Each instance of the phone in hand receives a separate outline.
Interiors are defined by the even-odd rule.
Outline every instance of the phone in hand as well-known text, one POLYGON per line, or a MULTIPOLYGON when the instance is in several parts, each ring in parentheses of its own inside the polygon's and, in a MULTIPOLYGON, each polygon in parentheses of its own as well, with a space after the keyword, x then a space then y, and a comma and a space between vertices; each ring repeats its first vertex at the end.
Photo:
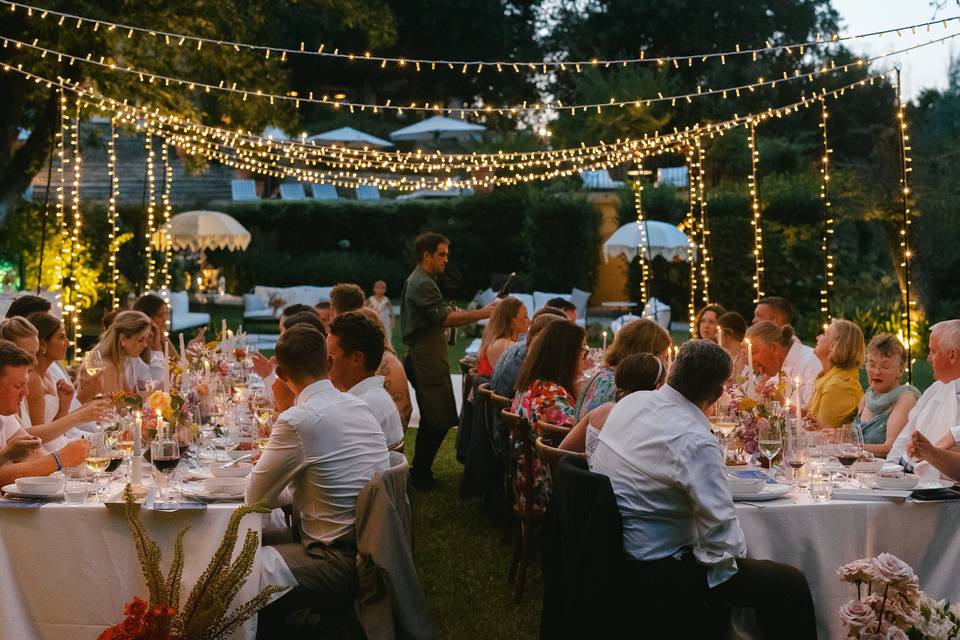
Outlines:
POLYGON ((498 292, 496 297, 501 299, 506 297, 510 294, 510 290, 516 278, 516 272, 511 272, 507 277, 504 283, 498 292))

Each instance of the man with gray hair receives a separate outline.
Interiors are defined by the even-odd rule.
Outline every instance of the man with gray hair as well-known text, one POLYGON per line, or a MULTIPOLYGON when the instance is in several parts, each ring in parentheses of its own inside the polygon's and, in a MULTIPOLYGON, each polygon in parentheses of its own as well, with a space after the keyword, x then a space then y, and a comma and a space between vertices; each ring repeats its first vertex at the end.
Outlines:
MULTIPOLYGON (((935 324, 931 329, 927 359, 932 365, 935 382, 925 391, 909 414, 907 423, 895 441, 887 457, 889 462, 898 462, 906 453, 906 446, 913 433, 919 433, 940 447, 953 443, 952 429, 960 426, 960 320, 953 319, 935 324)), ((959 436, 960 429, 956 429, 959 436)))
MULTIPOLYGON (((655 391, 634 392, 619 401, 609 415, 590 463, 592 471, 609 476, 622 519, 624 548, 628 556, 627 581, 646 593, 658 593, 664 604, 682 600, 691 612, 708 605, 753 607, 764 638, 816 638, 816 630, 812 600, 805 577, 795 568, 764 560, 745 559, 746 544, 726 480, 723 450, 710 428, 709 418, 732 370, 731 358, 723 348, 708 339, 684 342, 670 372, 667 384, 655 391)), ((717 637, 727 625, 725 620, 709 621, 719 628, 703 629, 702 637, 717 637)))

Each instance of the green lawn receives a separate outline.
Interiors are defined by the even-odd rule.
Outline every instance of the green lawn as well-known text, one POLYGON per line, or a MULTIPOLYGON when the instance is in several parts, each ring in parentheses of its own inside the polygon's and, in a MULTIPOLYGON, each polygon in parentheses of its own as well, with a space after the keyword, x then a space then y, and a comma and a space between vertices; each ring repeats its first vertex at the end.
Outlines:
MULTIPOLYGON (((437 490, 414 493, 415 559, 420 582, 426 597, 437 640, 480 638, 486 640, 534 638, 538 636, 542 594, 541 576, 538 563, 531 563, 523 601, 517 606, 513 601, 513 588, 507 581, 511 549, 510 544, 501 544, 501 530, 490 525, 476 501, 462 499, 457 495, 463 467, 455 460, 454 447, 456 431, 451 429, 434 464, 434 472, 441 485, 437 490)), ((407 458, 412 459, 416 430, 411 429, 406 436, 407 458)))

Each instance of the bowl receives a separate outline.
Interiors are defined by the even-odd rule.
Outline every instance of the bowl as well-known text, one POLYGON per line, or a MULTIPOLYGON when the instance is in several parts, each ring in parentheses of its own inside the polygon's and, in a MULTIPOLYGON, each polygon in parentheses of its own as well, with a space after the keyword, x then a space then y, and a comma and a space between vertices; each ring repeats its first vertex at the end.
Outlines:
POLYGON ((727 483, 729 488, 732 493, 752 493, 759 492, 766 482, 766 479, 752 478, 727 477, 727 483))
POLYGON ((874 476, 873 481, 877 488, 885 489, 908 490, 912 489, 919 483, 920 479, 918 476, 911 474, 904 474, 892 475, 878 475, 874 476))
POLYGON ((246 455, 252 455, 256 453, 255 445, 251 443, 249 449, 243 449, 239 448, 240 445, 228 448, 226 451, 232 459, 236 459, 246 455))
POLYGON ((37 476, 18 478, 15 482, 17 487, 22 493, 45 494, 56 494, 63 490, 65 479, 63 476, 37 476))
POLYGON ((235 463, 231 467, 226 467, 218 465, 210 466, 209 470, 212 476, 216 478, 242 478, 248 475, 253 467, 253 464, 245 461, 235 463))
POLYGON ((221 494, 233 496, 243 494, 246 486, 246 479, 241 477, 217 477, 204 480, 203 485, 204 489, 207 494, 221 494))
POLYGON ((879 460, 858 460, 851 465, 851 470, 856 473, 877 473, 885 466, 885 460, 881 459, 879 460))

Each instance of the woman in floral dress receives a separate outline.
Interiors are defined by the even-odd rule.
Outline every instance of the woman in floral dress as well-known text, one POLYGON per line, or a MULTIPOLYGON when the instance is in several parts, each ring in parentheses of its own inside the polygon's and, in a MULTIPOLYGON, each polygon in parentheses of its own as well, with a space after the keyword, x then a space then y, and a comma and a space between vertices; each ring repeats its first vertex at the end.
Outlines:
MULTIPOLYGON (((575 420, 575 384, 582 372, 587 352, 584 330, 576 325, 568 322, 554 322, 546 327, 532 344, 518 378, 512 410, 528 420, 531 427, 531 447, 539 434, 538 424, 540 420, 557 424, 573 424, 575 420)), ((534 509, 544 511, 548 502, 550 489, 547 469, 541 466, 538 458, 534 457, 533 462, 534 485, 533 490, 534 509)), ((518 483, 525 463, 523 442, 515 441, 513 447, 517 470, 514 477, 518 483)))

